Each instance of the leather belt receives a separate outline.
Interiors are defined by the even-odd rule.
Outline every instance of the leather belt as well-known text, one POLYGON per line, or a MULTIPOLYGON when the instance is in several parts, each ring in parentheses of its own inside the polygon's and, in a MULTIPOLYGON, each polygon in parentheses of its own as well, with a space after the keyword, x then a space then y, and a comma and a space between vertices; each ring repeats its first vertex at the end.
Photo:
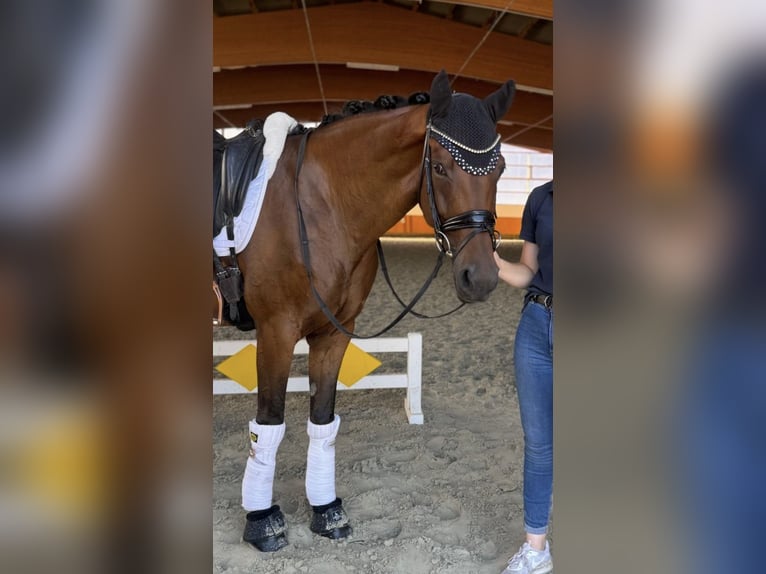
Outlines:
POLYGON ((531 301, 542 305, 548 309, 551 309, 553 305, 553 299, 552 295, 543 294, 539 293, 528 293, 526 297, 526 301, 531 301))

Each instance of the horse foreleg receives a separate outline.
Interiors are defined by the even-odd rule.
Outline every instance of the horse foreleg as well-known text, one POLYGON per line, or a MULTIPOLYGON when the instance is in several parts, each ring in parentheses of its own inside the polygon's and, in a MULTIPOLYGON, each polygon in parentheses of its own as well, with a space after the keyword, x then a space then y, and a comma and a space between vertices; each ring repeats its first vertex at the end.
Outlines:
POLYGON ((340 365, 348 344, 348 338, 336 331, 329 334, 315 335, 307 338, 309 345, 310 418, 307 423, 307 432, 310 438, 307 459, 306 482, 306 494, 313 511, 310 529, 316 533, 333 539, 346 538, 351 532, 348 517, 343 509, 341 499, 336 496, 335 487, 335 441, 340 424, 340 417, 334 414, 336 387, 340 365))
POLYGON ((277 451, 285 432, 284 411, 286 388, 296 335, 286 328, 270 329, 268 325, 263 325, 258 332, 257 359, 258 381, 258 411, 255 419, 249 422, 250 451, 242 484, 242 506, 248 513, 243 539, 261 551, 275 551, 287 545, 286 530, 284 516, 278 505, 272 505, 273 489, 277 451))

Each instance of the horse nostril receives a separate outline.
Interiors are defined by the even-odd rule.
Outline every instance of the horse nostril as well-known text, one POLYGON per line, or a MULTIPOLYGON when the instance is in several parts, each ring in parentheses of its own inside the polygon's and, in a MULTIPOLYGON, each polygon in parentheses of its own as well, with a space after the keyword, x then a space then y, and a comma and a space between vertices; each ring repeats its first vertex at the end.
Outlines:
POLYGON ((460 277, 461 287, 466 290, 470 289, 472 285, 470 269, 466 268, 461 272, 460 277))

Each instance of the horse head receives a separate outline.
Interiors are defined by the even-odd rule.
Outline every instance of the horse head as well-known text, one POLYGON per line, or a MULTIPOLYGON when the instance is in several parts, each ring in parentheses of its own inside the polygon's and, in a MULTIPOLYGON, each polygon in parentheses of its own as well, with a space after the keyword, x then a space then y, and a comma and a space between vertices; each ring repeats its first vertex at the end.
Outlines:
POLYGON ((467 94, 452 93, 446 73, 442 71, 435 78, 431 86, 430 103, 430 116, 424 153, 425 182, 421 190, 420 205, 426 220, 434 229, 439 248, 453 259, 453 274, 457 295, 464 302, 485 301, 496 287, 498 280, 498 271, 492 255, 498 243, 494 228, 497 182, 505 166, 500 150, 500 137, 497 133, 496 123, 509 109, 516 89, 512 79, 483 100, 467 94))

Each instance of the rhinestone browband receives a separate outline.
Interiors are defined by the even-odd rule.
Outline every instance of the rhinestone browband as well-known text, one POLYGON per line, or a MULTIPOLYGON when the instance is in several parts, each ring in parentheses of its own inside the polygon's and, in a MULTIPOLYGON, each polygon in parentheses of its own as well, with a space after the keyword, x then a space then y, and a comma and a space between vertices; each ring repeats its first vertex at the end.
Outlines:
POLYGON ((475 149, 467 146, 455 140, 445 133, 432 126, 430 130, 439 135, 455 145, 460 148, 472 153, 476 154, 480 154, 487 153, 493 150, 502 137, 498 134, 496 138, 492 144, 485 149, 475 149))

